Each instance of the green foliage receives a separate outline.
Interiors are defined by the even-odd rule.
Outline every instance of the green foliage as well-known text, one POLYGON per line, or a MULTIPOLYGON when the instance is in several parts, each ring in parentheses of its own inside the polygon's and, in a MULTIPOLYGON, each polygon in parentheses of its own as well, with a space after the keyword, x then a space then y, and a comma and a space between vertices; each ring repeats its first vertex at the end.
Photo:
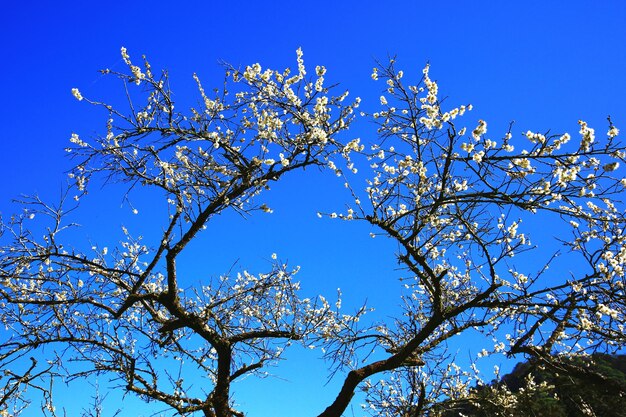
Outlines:
POLYGON ((461 416, 474 417, 490 417, 494 416, 511 417, 582 417, 586 416, 611 417, 626 417, 626 355, 613 355, 597 354, 590 357, 575 357, 557 361, 549 366, 535 362, 525 362, 517 364, 511 373, 503 376, 501 380, 473 390, 472 398, 443 404, 434 414, 443 417, 461 416))

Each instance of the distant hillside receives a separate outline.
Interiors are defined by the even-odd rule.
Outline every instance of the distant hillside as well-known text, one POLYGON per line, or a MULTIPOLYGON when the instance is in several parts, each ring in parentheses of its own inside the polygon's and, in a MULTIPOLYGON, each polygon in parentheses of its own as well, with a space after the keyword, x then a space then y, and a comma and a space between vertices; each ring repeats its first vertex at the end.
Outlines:
POLYGON ((454 403, 447 403, 435 414, 444 417, 457 417, 461 416, 474 417, 587 417, 591 416, 604 417, 626 417, 626 355, 608 355, 599 354, 584 358, 579 357, 560 361, 558 365, 549 367, 537 365, 531 362, 518 363, 511 373, 504 376, 500 381, 475 389, 473 399, 454 403))

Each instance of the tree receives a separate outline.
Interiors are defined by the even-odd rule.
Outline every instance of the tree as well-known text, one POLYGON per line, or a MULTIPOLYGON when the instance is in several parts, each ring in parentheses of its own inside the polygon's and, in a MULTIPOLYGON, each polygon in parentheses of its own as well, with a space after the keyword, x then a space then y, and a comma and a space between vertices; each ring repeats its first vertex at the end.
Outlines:
MULTIPOLYGON (((74 183, 55 206, 36 197, 24 198, 25 212, 3 221, 0 259, 2 320, 11 335, 0 346, 0 361, 5 372, 31 352, 53 352, 47 371, 74 379, 104 374, 116 378, 120 390, 163 404, 178 413, 222 417, 243 415, 233 407, 231 383, 246 375, 260 374, 294 342, 321 346, 333 376, 344 380, 335 400, 320 413, 320 417, 342 416, 359 388, 366 392, 369 413, 382 416, 437 415, 437 403, 466 397, 478 376, 475 366, 460 367, 447 346, 456 335, 481 334, 493 345, 484 345, 480 357, 495 353, 520 354, 551 365, 561 357, 621 349, 624 344, 623 266, 626 257, 622 195, 626 181, 616 175, 625 152, 611 119, 605 140, 596 138, 594 130, 580 120, 580 141, 569 136, 527 132, 521 140, 513 138, 512 124, 499 141, 487 137, 487 123, 482 120, 470 131, 457 122, 471 105, 445 110, 427 65, 419 82, 406 85, 394 61, 375 67, 372 78, 385 83, 380 112, 362 115, 375 121, 377 139, 365 147, 359 139, 341 140, 354 118, 360 99, 348 104, 346 92, 334 97, 324 83, 325 67, 316 66, 315 77, 308 80, 300 49, 297 71, 272 71, 255 64, 242 71, 227 65, 224 89, 208 95, 195 75, 202 105, 185 114, 175 109, 166 71, 156 76, 147 61, 137 67, 122 47, 128 72, 103 71, 122 80, 128 100, 128 110, 85 98, 74 88, 75 98, 105 109, 109 115, 106 134, 88 141, 74 134, 68 151, 77 163, 70 175, 74 183), (272 209, 256 202, 263 191, 293 171, 308 167, 328 167, 344 178, 353 201, 342 214, 330 213, 327 217, 367 223, 398 244, 397 260, 406 274, 401 314, 392 320, 368 319, 366 306, 351 313, 324 298, 301 298, 293 269, 275 259, 271 270, 262 273, 230 272, 195 287, 183 286, 178 273, 183 252, 215 217, 230 210, 248 215, 272 209), (149 190, 151 198, 167 207, 162 225, 144 225, 160 236, 152 247, 124 228, 124 238, 114 250, 96 244, 87 249, 71 243, 80 204, 95 180, 124 187, 130 202, 135 190, 149 190), (521 222, 537 219, 554 224, 567 256, 553 256, 535 271, 527 259, 537 248, 521 230, 521 222), (205 386, 191 386, 190 375, 203 374, 205 386), (369 179, 365 191, 356 186, 365 171, 369 179)), ((51 402, 44 411, 55 414, 51 402)))

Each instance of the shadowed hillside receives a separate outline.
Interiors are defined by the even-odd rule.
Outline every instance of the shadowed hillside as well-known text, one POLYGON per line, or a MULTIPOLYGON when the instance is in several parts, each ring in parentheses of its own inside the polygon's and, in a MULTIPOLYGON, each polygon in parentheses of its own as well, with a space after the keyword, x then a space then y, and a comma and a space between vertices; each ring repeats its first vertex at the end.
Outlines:
POLYGON ((472 399, 445 405, 446 410, 441 412, 442 417, 462 416, 475 417, 503 416, 510 417, 576 417, 580 416, 619 417, 626 417, 626 355, 610 355, 599 354, 586 358, 575 358, 560 361, 557 365, 546 366, 530 362, 518 363, 510 374, 503 376, 501 380, 482 387, 476 388, 472 399))

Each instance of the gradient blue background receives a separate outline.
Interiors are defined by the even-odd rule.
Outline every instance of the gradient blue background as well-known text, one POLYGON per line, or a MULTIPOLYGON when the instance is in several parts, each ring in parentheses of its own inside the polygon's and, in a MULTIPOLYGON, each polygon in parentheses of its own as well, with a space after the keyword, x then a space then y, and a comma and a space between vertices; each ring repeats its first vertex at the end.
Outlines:
MULTIPOLYGON (((383 2, 334 0, 309 2, 279 1, 24 2, 6 1, 0 14, 0 36, 2 47, 0 115, 2 122, 0 133, 0 211, 4 216, 20 208, 8 202, 22 193, 38 193, 48 199, 57 197, 72 163, 63 152, 73 131, 86 139, 105 130, 106 114, 74 99, 69 90, 77 86, 86 97, 115 101, 123 99, 122 87, 96 73, 99 68, 125 69, 118 50, 124 45, 136 60, 145 53, 155 69, 169 68, 173 89, 183 107, 196 103, 192 72, 198 72, 206 89, 222 85, 220 60, 243 66, 258 62, 264 67, 281 69, 295 64, 295 50, 302 46, 310 73, 316 64, 328 67, 327 80, 364 99, 364 109, 375 109, 382 86, 369 79, 374 62, 395 54, 407 77, 418 77, 425 62, 431 62, 431 77, 439 82, 441 96, 447 96, 451 106, 471 102, 475 109, 468 120, 486 119, 493 137, 499 137, 510 121, 515 120, 514 134, 529 130, 577 133, 580 118, 604 134, 608 114, 619 128, 626 129, 626 7, 622 1, 447 1, 405 1, 383 2)), ((366 226, 317 219, 315 211, 341 211, 346 195, 330 173, 308 172, 290 177, 266 196, 275 213, 270 216, 258 215, 246 220, 229 215, 217 221, 194 249, 195 261, 186 272, 191 282, 201 281, 203 276, 223 273, 235 262, 254 271, 267 268, 271 253, 302 267, 301 278, 306 295, 321 293, 333 297, 337 287, 343 288, 349 310, 367 299, 382 316, 395 310, 399 292, 392 245, 383 239, 369 239, 366 226)), ((296 352, 275 377, 260 383, 248 380, 236 389, 238 402, 252 416, 309 416, 318 414, 336 394, 338 379, 325 386, 325 364, 308 361, 319 356, 319 352, 296 352)), ((132 217, 120 197, 101 197, 94 191, 85 204, 85 239, 113 245, 118 236, 110 231, 123 223, 138 233, 151 234, 140 229, 160 218, 147 199, 134 201, 141 215, 132 217)), ((92 390, 73 386, 70 396, 59 386, 59 398, 67 405, 84 394, 79 405, 68 409, 68 415, 77 415, 92 390)), ((154 411, 137 402, 125 401, 122 416, 151 415, 154 411)), ((372 126, 360 121, 348 135, 372 141, 372 126)), ((35 406, 26 415, 40 415, 35 406)), ((361 414, 356 402, 354 415, 361 414)))

